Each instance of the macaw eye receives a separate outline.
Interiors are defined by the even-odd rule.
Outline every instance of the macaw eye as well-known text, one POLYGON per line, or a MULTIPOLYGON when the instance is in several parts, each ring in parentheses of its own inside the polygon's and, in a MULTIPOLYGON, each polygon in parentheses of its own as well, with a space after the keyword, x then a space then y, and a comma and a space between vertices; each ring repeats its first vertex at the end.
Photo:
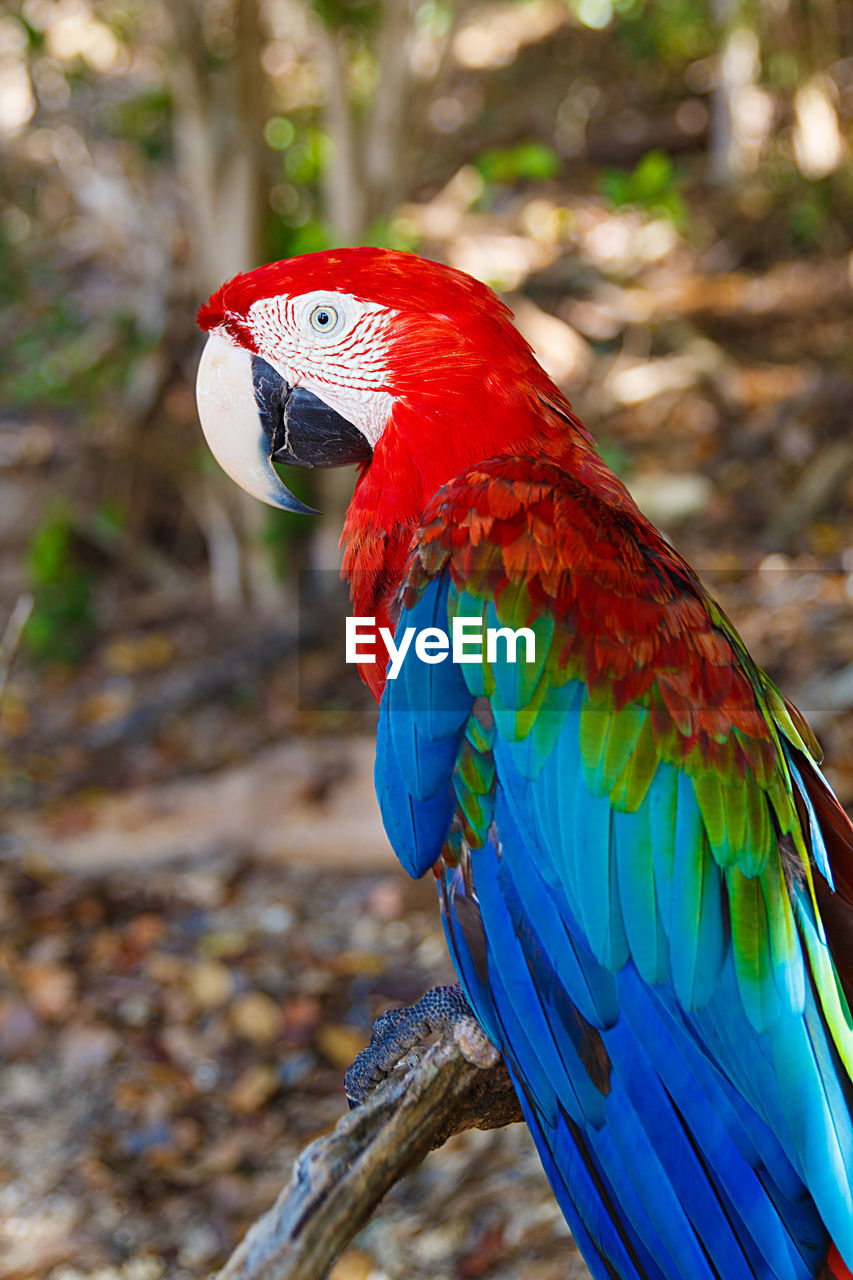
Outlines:
POLYGON ((309 321, 313 329, 320 333, 329 333, 336 328, 339 318, 338 312, 333 307, 323 304, 313 308, 309 316, 309 321))

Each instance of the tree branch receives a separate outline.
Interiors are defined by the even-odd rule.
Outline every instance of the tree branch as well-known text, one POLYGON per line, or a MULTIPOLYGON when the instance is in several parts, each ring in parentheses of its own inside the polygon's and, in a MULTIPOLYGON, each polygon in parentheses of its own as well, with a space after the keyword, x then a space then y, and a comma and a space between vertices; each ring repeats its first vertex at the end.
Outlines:
POLYGON ((453 1041, 443 1040, 423 1051, 417 1060, 410 1055, 404 1068, 383 1082, 365 1103, 341 1118, 333 1132, 314 1141, 297 1159, 289 1186, 283 1190, 274 1206, 251 1227, 216 1280, 322 1280, 338 1254, 368 1219, 390 1187, 453 1134, 471 1128, 491 1129, 521 1120, 521 1112, 503 1061, 486 1070, 470 1064, 453 1041))

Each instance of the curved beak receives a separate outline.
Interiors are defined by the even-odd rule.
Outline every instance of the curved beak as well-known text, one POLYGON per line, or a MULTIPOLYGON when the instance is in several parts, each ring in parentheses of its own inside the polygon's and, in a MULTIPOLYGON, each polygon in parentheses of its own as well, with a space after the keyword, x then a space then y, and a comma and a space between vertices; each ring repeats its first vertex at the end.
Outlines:
POLYGON ((319 514, 299 500, 289 491, 273 468, 273 459, 304 467, 326 467, 370 459, 370 444, 353 425, 305 388, 291 387, 268 362, 215 333, 208 338, 198 369, 196 389, 199 418, 210 449, 225 472, 246 491, 267 504, 296 513, 319 514))

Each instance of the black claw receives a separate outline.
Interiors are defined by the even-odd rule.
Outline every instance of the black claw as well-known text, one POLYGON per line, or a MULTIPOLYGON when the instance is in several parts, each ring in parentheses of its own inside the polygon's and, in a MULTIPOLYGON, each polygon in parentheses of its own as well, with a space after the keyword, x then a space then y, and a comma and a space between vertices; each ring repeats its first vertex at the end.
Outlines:
POLYGON ((431 1034, 450 1031, 462 1020, 473 1020, 474 1016, 459 985, 432 988, 412 1006, 386 1011, 374 1022, 370 1044, 358 1054, 345 1076, 345 1092, 351 1110, 364 1102, 376 1086, 392 1072, 402 1058, 431 1034))

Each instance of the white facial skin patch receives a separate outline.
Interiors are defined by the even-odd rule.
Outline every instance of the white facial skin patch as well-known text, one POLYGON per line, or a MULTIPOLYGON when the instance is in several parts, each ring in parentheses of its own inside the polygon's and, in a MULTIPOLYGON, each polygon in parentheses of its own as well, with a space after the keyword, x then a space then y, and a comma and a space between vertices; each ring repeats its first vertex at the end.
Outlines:
POLYGON ((382 305, 342 293, 320 290, 291 297, 284 295, 261 300, 251 305, 245 320, 255 339, 258 354, 282 375, 290 386, 303 386, 354 425, 374 448, 391 415, 392 397, 387 388, 386 344, 383 331, 396 314, 382 305))

